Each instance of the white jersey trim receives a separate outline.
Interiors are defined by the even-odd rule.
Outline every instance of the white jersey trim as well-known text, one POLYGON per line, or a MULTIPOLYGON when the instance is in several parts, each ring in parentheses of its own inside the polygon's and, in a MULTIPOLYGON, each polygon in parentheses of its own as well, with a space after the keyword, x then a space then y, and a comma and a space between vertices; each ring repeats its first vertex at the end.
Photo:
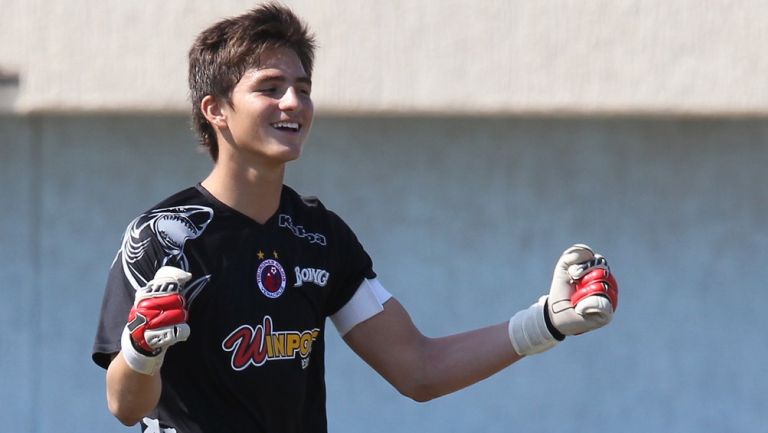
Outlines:
POLYGON ((375 279, 364 279, 351 299, 337 312, 330 317, 340 335, 343 336, 358 324, 366 320, 383 311, 383 304, 393 296, 380 284, 379 280, 375 279))

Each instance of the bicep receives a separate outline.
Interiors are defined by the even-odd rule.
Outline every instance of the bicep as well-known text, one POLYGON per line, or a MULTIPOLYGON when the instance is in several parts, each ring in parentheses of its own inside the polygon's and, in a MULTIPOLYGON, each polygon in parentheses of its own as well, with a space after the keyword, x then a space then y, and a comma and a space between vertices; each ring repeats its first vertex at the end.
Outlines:
POLYGON ((344 340, 353 351, 387 380, 402 392, 402 386, 408 385, 407 378, 417 372, 419 368, 423 368, 422 353, 428 340, 417 328, 405 308, 394 298, 390 298, 383 306, 383 311, 358 324, 343 336, 344 340))

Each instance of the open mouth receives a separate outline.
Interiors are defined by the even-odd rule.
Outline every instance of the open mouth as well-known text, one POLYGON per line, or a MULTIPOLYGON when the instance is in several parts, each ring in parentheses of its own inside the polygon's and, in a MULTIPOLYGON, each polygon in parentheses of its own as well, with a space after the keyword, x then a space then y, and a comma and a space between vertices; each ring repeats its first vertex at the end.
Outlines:
POLYGON ((281 122, 272 123, 271 126, 276 129, 287 132, 298 132, 301 130, 301 126, 298 122, 293 122, 279 121, 281 122))

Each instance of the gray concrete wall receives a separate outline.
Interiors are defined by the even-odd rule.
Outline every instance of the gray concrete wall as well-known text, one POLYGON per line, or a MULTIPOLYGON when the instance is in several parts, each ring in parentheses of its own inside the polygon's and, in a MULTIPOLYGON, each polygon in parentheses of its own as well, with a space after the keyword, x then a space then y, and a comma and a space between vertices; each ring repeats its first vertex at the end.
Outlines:
MULTIPOLYGON (((314 93, 319 111, 339 113, 386 112, 459 113, 652 113, 767 114, 768 110, 768 61, 763 43, 768 37, 768 3, 762 0, 707 0, 705 8, 700 0, 619 0, 541 1, 511 0, 392 0, 384 2, 289 0, 287 4, 310 23, 319 41, 314 93)), ((159 2, 149 0, 2 0, 0 23, 0 66, 20 74, 18 100, 0 106, 21 112, 118 111, 187 111, 186 54, 196 34, 219 19, 239 14, 260 2, 251 0, 194 0, 159 2)))
MULTIPOLYGON (((603 432, 712 432, 763 431, 768 378, 762 304, 764 263, 768 262, 768 188, 768 125, 767 121, 587 119, 553 120, 444 118, 318 118, 303 159, 289 168, 288 182, 303 193, 316 194, 347 219, 371 254, 382 281, 409 310, 418 326, 432 337, 503 321, 545 292, 557 255, 572 242, 588 242, 609 256, 622 287, 621 301, 614 323, 599 332, 572 338, 550 352, 527 359, 471 388, 426 404, 412 403, 400 396, 347 348, 330 327, 328 357, 329 420, 332 432, 452 431, 603 432)), ((0 330, 0 431, 38 433, 139 431, 122 427, 109 415, 104 402, 104 374, 89 358, 104 281, 125 225, 135 214, 169 194, 202 178, 210 167, 206 156, 198 153, 184 117, 45 117, 0 117, 0 198, 0 330)))

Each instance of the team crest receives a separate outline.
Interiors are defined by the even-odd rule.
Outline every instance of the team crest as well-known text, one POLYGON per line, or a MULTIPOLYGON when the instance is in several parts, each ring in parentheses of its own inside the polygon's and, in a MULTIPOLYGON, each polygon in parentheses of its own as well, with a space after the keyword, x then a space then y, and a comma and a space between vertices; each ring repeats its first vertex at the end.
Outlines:
POLYGON ((287 280, 285 271, 284 270, 280 263, 272 259, 267 259, 260 264, 257 271, 257 283, 262 293, 266 296, 273 299, 281 296, 285 289, 287 280))

